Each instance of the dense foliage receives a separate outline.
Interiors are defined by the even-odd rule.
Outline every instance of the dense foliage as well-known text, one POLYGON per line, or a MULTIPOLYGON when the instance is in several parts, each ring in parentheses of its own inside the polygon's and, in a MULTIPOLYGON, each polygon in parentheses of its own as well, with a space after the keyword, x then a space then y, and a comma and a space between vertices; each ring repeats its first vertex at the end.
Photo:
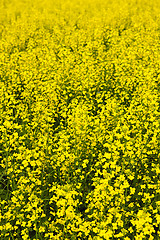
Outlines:
POLYGON ((51 239, 86 240, 114 239, 125 240, 160 240, 160 8, 159 1, 139 0, 63 0, 55 1, 49 0, 43 1, 35 0, 0 0, 0 157, 0 236, 2 240, 25 240, 32 239, 47 240, 51 239))

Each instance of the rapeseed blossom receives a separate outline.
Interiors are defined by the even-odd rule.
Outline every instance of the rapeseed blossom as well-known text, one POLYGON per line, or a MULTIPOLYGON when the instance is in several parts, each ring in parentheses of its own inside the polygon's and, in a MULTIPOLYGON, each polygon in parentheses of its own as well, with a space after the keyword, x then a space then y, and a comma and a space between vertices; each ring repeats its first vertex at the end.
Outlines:
POLYGON ((80 239, 96 240, 100 239, 137 240, 160 240, 160 85, 159 38, 160 10, 159 1, 123 0, 81 0, 65 1, 37 0, 33 1, 15 0, 6 1, 0 0, 0 238, 6 240, 39 240, 80 239))

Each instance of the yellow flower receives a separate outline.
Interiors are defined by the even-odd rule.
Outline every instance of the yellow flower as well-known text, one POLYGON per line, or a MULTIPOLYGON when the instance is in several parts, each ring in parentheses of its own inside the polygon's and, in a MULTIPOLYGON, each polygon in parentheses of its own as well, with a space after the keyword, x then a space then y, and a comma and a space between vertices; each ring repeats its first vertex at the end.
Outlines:
POLYGON ((156 214, 157 225, 158 224, 160 223, 160 214, 156 214))
POLYGON ((40 226, 39 230, 40 234, 41 232, 45 232, 45 227, 41 226, 40 226))
POLYGON ((11 125, 10 121, 5 120, 7 121, 4 122, 4 126, 7 128, 10 128, 11 126, 11 125))
POLYGON ((24 167, 27 167, 28 165, 28 161, 27 160, 23 160, 22 163, 24 167))
POLYGON ((110 159, 111 157, 111 153, 109 153, 105 152, 104 157, 105 158, 110 159))

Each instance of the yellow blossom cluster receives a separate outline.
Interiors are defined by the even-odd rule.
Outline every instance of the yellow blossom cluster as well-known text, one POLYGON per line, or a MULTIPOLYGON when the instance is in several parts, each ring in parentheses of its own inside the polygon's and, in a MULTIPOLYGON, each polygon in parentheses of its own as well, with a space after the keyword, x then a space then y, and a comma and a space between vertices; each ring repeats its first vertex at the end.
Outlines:
POLYGON ((57 0, 0 0, 0 239, 5 240, 118 240, 160 240, 160 235, 160 5, 158 0, 151 1, 147 0, 57 0))

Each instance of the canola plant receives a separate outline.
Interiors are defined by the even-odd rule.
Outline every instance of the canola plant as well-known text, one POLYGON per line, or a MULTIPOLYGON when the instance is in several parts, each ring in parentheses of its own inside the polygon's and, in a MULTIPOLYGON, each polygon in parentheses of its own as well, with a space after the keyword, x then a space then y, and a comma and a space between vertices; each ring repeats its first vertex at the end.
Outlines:
POLYGON ((160 234, 160 5, 158 0, 151 1, 147 0, 57 0, 36 1, 26 0, 0 0, 0 240, 96 240, 160 240, 160 234))

